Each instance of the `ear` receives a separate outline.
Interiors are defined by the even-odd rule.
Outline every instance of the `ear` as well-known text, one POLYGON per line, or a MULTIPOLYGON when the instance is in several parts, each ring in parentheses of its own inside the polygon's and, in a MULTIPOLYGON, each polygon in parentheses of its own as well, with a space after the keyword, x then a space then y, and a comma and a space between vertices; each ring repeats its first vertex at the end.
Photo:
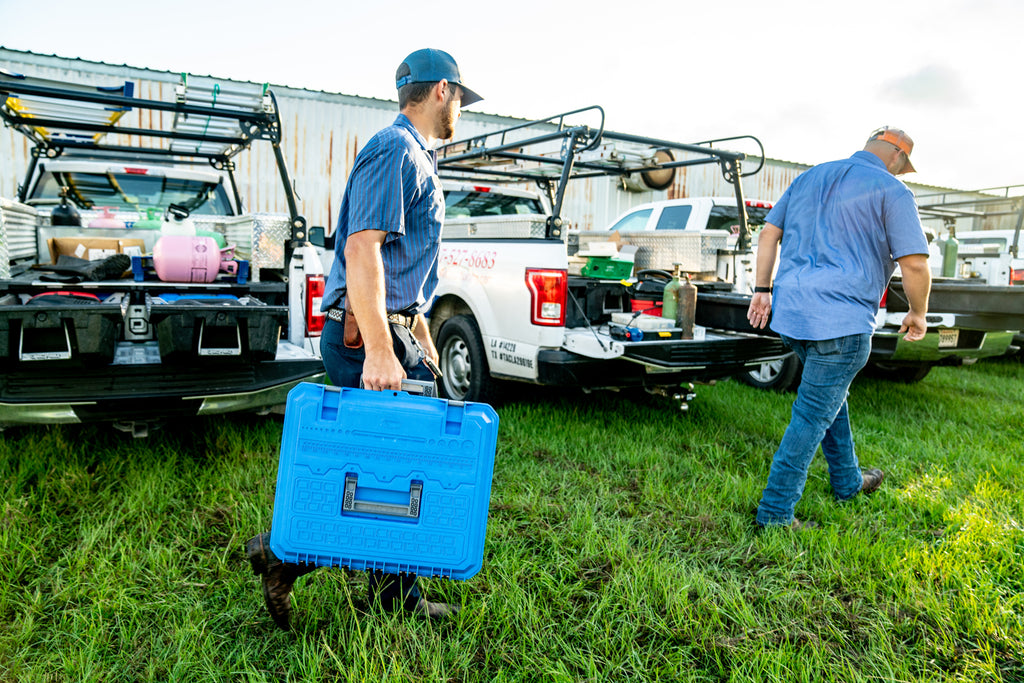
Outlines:
POLYGON ((450 87, 449 83, 445 78, 435 84, 434 95, 436 100, 440 103, 444 102, 446 90, 450 87))

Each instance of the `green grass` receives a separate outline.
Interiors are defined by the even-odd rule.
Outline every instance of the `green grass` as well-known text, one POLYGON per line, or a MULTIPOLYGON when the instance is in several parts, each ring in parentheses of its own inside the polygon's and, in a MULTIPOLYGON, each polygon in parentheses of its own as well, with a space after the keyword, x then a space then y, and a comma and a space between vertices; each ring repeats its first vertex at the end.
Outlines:
POLYGON ((270 525, 281 422, 272 418, 201 419, 136 440, 104 427, 56 427, 8 430, 0 444, 0 681, 1022 681, 1024 671, 1024 364, 1010 360, 935 371, 917 386, 859 379, 851 393, 851 411, 861 463, 886 469, 889 475, 878 494, 839 505, 833 502, 823 461, 816 458, 798 514, 823 524, 813 532, 755 531, 751 520, 775 448, 787 423, 792 395, 769 394, 730 381, 702 388, 688 415, 670 403, 632 394, 577 395, 546 392, 503 406, 483 570, 469 582, 424 581, 430 595, 465 605, 457 619, 440 625, 367 611, 363 574, 323 570, 299 581, 295 596, 299 624, 291 634, 274 630, 241 549, 246 538, 270 525))

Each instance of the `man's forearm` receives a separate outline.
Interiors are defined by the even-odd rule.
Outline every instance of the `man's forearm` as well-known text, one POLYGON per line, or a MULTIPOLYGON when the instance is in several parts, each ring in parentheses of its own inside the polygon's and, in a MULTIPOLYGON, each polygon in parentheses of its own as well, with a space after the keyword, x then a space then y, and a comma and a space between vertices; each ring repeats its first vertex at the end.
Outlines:
POLYGON ((926 256, 921 254, 915 254, 902 257, 898 261, 901 273, 903 285, 911 311, 922 316, 927 314, 931 282, 931 273, 926 256))
POLYGON ((759 234, 756 258, 755 286, 762 287, 770 287, 772 283, 772 275, 777 257, 778 245, 782 235, 782 230, 771 224, 766 224, 759 234))

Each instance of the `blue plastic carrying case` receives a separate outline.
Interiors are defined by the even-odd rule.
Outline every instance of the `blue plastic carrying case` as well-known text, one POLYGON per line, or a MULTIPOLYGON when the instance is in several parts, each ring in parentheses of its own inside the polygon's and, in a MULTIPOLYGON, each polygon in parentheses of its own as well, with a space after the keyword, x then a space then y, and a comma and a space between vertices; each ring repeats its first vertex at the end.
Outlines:
POLYGON ((488 404, 459 402, 396 391, 379 392, 302 383, 289 392, 284 423, 270 541, 272 552, 285 561, 441 577, 465 580, 481 569, 499 418, 488 404))

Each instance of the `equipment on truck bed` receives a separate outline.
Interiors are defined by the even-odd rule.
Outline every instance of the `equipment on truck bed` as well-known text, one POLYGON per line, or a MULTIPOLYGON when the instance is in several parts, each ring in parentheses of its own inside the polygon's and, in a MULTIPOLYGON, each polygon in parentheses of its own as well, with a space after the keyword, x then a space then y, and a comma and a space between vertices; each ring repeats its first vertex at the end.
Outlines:
MULTIPOLYGON (((115 88, 72 85, 0 70, 0 118, 35 142, 25 181, 20 188, 18 200, 25 203, 30 180, 40 159, 54 159, 67 153, 78 157, 118 159, 168 157, 181 162, 205 161, 228 175, 237 207, 242 203, 235 180, 233 158, 257 140, 270 141, 284 188, 292 188, 281 148, 281 123, 275 97, 265 84, 222 84, 212 79, 183 75, 173 102, 135 98, 131 81, 115 88), (147 116, 148 127, 125 125, 126 114, 133 111, 155 114, 166 112, 174 116, 147 116), (143 139, 145 143, 128 144, 133 139, 143 139)), ((298 212, 293 192, 286 192, 291 222, 291 247, 306 241, 306 221, 298 212)))
POLYGON ((740 232, 737 249, 749 249, 750 239, 741 179, 758 173, 764 165, 763 145, 756 137, 749 135, 734 136, 691 143, 680 143, 605 130, 604 111, 600 106, 594 105, 447 144, 439 148, 438 169, 443 178, 466 181, 517 182, 534 181, 548 196, 553 210, 547 222, 547 237, 561 239, 563 223, 561 212, 565 189, 570 179, 615 176, 627 179, 639 174, 651 189, 663 189, 669 186, 675 169, 697 165, 718 164, 725 179, 733 185, 739 211, 740 232), (758 146, 760 160, 755 169, 744 173, 740 167, 747 154, 716 148, 719 143, 749 140, 758 146), (570 124, 567 120, 596 115, 597 126, 570 124))

